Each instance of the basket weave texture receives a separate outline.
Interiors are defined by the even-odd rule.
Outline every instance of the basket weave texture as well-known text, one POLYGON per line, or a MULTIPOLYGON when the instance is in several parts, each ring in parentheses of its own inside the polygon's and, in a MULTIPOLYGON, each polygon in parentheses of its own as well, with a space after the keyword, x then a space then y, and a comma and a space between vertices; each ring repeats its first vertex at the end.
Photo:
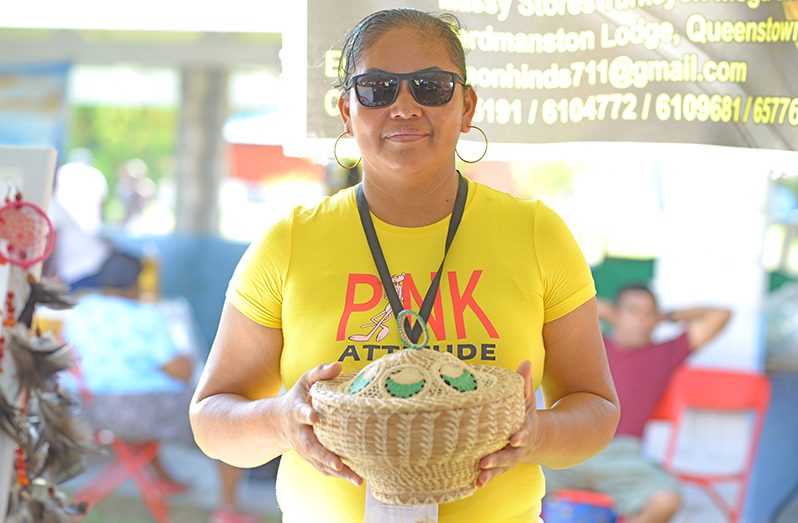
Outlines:
POLYGON ((332 380, 316 382, 311 389, 312 406, 319 413, 319 421, 313 426, 319 441, 365 479, 375 497, 385 503, 403 505, 449 502, 466 497, 475 491, 480 458, 506 446, 510 436, 520 429, 525 415, 524 384, 520 375, 500 367, 466 364, 447 352, 405 349, 380 358, 359 371, 344 373, 332 380), (396 390, 401 394, 413 393, 408 397, 396 397, 396 390), (467 380, 451 380, 469 376, 467 380))

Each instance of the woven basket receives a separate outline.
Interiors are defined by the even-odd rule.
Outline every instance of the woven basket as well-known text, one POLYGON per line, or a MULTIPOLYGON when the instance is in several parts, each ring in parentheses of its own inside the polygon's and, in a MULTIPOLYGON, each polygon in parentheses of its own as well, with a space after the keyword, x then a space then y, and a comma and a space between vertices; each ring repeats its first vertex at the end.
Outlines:
POLYGON ((516 373, 500 367, 465 364, 450 354, 426 350, 401 350, 376 360, 360 371, 345 373, 332 380, 316 382, 311 389, 312 406, 320 416, 314 429, 319 441, 367 481, 375 497, 385 503, 403 505, 449 502, 466 497, 475 491, 480 458, 506 446, 510 436, 520 429, 525 415, 524 380, 516 373))

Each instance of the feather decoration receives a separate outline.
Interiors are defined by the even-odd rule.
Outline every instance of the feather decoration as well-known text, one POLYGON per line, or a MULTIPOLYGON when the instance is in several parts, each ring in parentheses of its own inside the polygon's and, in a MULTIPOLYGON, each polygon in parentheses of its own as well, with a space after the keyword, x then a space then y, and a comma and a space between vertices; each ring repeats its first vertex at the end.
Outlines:
POLYGON ((45 304, 55 309, 69 308, 74 304, 64 286, 52 281, 37 282, 28 274, 30 292, 16 324, 5 332, 6 347, 13 359, 18 387, 16 395, 8 400, 0 390, 0 430, 8 433, 19 448, 19 459, 25 459, 18 473, 18 481, 10 492, 7 514, 0 514, 0 520, 9 523, 73 523, 80 520, 88 512, 86 503, 68 505, 67 498, 55 488, 53 483, 71 478, 83 470, 82 456, 89 447, 90 431, 75 415, 76 403, 58 388, 57 373, 74 366, 74 357, 66 345, 58 343, 52 335, 30 334, 36 304, 45 304), (14 405, 19 400, 21 407, 14 405))
POLYGON ((27 390, 42 389, 51 390, 56 386, 55 374, 72 367, 74 363, 74 357, 66 344, 60 344, 50 335, 32 336, 28 329, 18 324, 11 329, 7 347, 10 351, 14 360, 20 390, 27 390))
POLYGON ((60 498, 54 490, 41 486, 35 486, 31 488, 20 488, 16 487, 12 490, 9 501, 9 512, 5 523, 75 523, 86 511, 85 504, 77 505, 67 505, 64 500, 60 498))
POLYGON ((32 326, 34 312, 36 304, 41 304, 46 305, 51 308, 60 310, 70 308, 75 305, 75 300, 68 293, 68 288, 59 281, 50 279, 43 279, 37 282, 30 274, 27 279, 30 286, 30 291, 24 307, 17 320, 20 323, 25 324, 29 330, 32 326))
POLYGON ((8 401, 2 391, 0 389, 0 431, 4 432, 12 438, 15 438, 19 432, 19 411, 10 403, 8 401))
POLYGON ((32 475, 39 478, 45 474, 54 478, 56 483, 61 483, 79 474, 85 470, 83 459, 84 452, 92 449, 91 444, 92 439, 90 428, 76 417, 77 405, 74 401, 57 391, 36 392, 36 404, 39 415, 37 448, 45 447, 46 451, 45 457, 36 468, 32 470, 32 475))

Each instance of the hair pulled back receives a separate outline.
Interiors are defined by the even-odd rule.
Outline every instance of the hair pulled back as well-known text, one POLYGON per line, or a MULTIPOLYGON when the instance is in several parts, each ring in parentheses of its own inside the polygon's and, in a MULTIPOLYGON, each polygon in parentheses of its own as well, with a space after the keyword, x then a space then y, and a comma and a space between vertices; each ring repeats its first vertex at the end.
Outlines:
POLYGON ((338 87, 345 91, 350 87, 350 80, 363 53, 372 46, 374 42, 391 30, 398 28, 414 28, 431 41, 443 42, 452 61, 457 67, 462 78, 466 81, 465 53, 459 35, 461 24, 457 17, 448 13, 430 13, 410 8, 385 9, 371 14, 359 21, 346 35, 338 70, 338 87))

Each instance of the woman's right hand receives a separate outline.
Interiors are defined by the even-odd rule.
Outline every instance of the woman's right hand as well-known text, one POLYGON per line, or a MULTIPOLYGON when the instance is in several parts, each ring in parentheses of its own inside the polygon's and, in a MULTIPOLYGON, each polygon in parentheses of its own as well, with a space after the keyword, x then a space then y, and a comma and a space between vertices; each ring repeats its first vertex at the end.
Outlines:
POLYGON ((341 371, 341 364, 336 362, 320 365, 306 372, 282 398, 281 433, 288 445, 304 459, 313 465, 320 471, 326 475, 343 478, 358 486, 362 483, 363 479, 343 463, 340 457, 326 449, 318 440, 312 427, 318 420, 318 414, 312 407, 310 403, 310 387, 318 381, 331 379, 339 375, 341 371))

